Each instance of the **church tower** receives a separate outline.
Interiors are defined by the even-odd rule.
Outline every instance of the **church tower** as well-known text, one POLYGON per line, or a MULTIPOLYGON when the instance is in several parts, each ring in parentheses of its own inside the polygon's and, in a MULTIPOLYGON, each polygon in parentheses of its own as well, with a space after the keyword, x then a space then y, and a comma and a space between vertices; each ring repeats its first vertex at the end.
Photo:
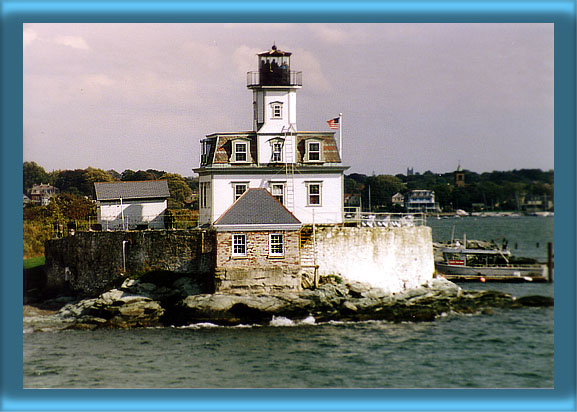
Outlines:
POLYGON ((458 187, 464 187, 465 185, 465 174, 461 167, 460 162, 455 172, 455 186, 458 187))

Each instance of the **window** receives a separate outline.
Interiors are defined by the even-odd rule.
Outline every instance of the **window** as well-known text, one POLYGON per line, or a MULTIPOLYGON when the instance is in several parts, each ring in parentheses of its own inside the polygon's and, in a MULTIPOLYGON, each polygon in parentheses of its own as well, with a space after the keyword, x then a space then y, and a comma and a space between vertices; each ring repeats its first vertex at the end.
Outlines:
POLYGON ((272 195, 282 204, 284 204, 284 183, 271 183, 270 186, 270 190, 272 195))
POLYGON ((248 183, 232 183, 233 187, 234 197, 234 201, 238 200, 246 191, 248 187, 248 183))
POLYGON ((307 157, 306 157, 308 161, 321 161, 321 146, 320 142, 310 141, 308 142, 307 143, 307 157))
POLYGON ((272 114, 271 118, 272 117, 274 119, 281 119, 282 117, 282 103, 278 102, 276 102, 271 104, 272 114))
POLYGON ((234 147, 234 161, 237 162, 246 162, 247 158, 248 148, 248 144, 239 142, 235 142, 234 147))
POLYGON ((232 245, 232 256, 246 256, 246 234, 233 234, 232 245))
POLYGON ((205 208, 209 207, 208 204, 208 199, 210 187, 210 182, 203 182, 201 183, 200 184, 200 208, 205 208))
POLYGON ((272 143, 272 151, 271 162, 282 162, 282 152, 283 146, 282 142, 277 141, 272 143))
POLYGON ((311 182, 307 184, 307 206, 321 206, 321 188, 322 186, 320 182, 311 182))
POLYGON ((269 234, 269 256, 279 257, 284 255, 284 234, 269 234))
POLYGON ((208 155, 210 151, 210 143, 206 141, 204 141, 202 142, 201 151, 201 165, 203 165, 207 163, 208 161, 208 155))

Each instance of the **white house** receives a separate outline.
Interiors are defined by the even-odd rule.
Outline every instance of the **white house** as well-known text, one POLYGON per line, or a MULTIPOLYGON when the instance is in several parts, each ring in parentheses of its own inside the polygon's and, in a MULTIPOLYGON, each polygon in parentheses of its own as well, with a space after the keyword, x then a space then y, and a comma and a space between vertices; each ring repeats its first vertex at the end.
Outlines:
POLYGON ((141 226, 146 226, 147 228, 164 229, 164 213, 167 208, 167 200, 170 196, 167 180, 152 180, 150 181, 136 181, 106 182, 94 183, 98 208, 98 220, 104 230, 122 230, 131 229, 141 226))
POLYGON ((274 45, 271 50, 258 54, 259 71, 247 73, 247 86, 253 93, 253 131, 211 134, 201 141, 201 154, 200 167, 194 170, 199 176, 199 224, 212 224, 249 188, 265 188, 300 221, 305 224, 316 223, 339 223, 343 222, 344 170, 333 132, 319 132, 297 131, 296 114, 296 91, 302 87, 302 73, 289 70, 291 53, 278 50, 274 45))
POLYGON ((435 192, 431 190, 411 190, 405 198, 405 204, 407 212, 412 213, 426 212, 427 213, 436 213, 440 211, 439 205, 435 201, 435 192))

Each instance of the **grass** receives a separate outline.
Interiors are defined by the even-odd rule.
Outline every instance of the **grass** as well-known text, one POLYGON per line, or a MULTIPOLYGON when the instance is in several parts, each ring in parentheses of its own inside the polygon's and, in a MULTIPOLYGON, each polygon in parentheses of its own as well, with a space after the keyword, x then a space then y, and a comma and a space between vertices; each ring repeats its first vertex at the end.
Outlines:
POLYGON ((41 257, 36 257, 23 260, 23 268, 26 269, 30 269, 36 267, 41 266, 45 264, 45 257, 43 256, 39 256, 41 257))

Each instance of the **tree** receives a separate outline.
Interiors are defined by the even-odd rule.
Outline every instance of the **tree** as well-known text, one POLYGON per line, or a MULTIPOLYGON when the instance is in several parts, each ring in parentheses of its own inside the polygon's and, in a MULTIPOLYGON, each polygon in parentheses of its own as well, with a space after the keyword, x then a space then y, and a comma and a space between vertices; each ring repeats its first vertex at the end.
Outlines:
POLYGON ((154 180, 158 180, 160 177, 150 171, 146 171, 140 170, 136 172, 132 170, 128 169, 123 171, 121 175, 121 181, 137 181, 154 180))
POLYGON ((96 217, 96 204, 82 196, 78 196, 71 193, 62 193, 56 197, 55 200, 47 206, 52 213, 52 217, 59 221, 66 220, 87 220, 91 217, 96 217))
POLYGON ((406 185, 401 180, 394 176, 388 175, 380 175, 376 176, 371 176, 367 178, 363 194, 363 204, 369 205, 369 191, 370 193, 370 202, 371 208, 382 208, 380 207, 390 208, 392 201, 392 196, 399 192, 404 192, 406 189, 406 185))
POLYGON ((94 183, 99 182, 110 182, 114 181, 113 177, 107 172, 101 169, 91 168, 93 167, 88 167, 85 171, 83 176, 85 181, 82 184, 81 192, 85 194, 88 193, 91 195, 88 197, 93 197, 94 183))
POLYGON ((52 176, 46 172, 45 169, 34 162, 23 162, 23 193, 25 193, 35 185, 43 183, 47 184, 52 182, 52 176))
POLYGON ((173 208, 183 208, 186 203, 190 202, 192 194, 192 190, 188 185, 186 181, 181 175, 177 174, 170 173, 166 173, 161 176, 161 179, 166 179, 169 187, 170 194, 170 198, 172 201, 170 206, 173 208))
POLYGON ((88 187, 85 182, 85 175, 84 177, 85 170, 81 169, 77 169, 71 170, 58 171, 56 178, 56 182, 55 186, 59 188, 61 192, 66 192, 78 195, 90 196, 91 190, 87 190, 88 187))

